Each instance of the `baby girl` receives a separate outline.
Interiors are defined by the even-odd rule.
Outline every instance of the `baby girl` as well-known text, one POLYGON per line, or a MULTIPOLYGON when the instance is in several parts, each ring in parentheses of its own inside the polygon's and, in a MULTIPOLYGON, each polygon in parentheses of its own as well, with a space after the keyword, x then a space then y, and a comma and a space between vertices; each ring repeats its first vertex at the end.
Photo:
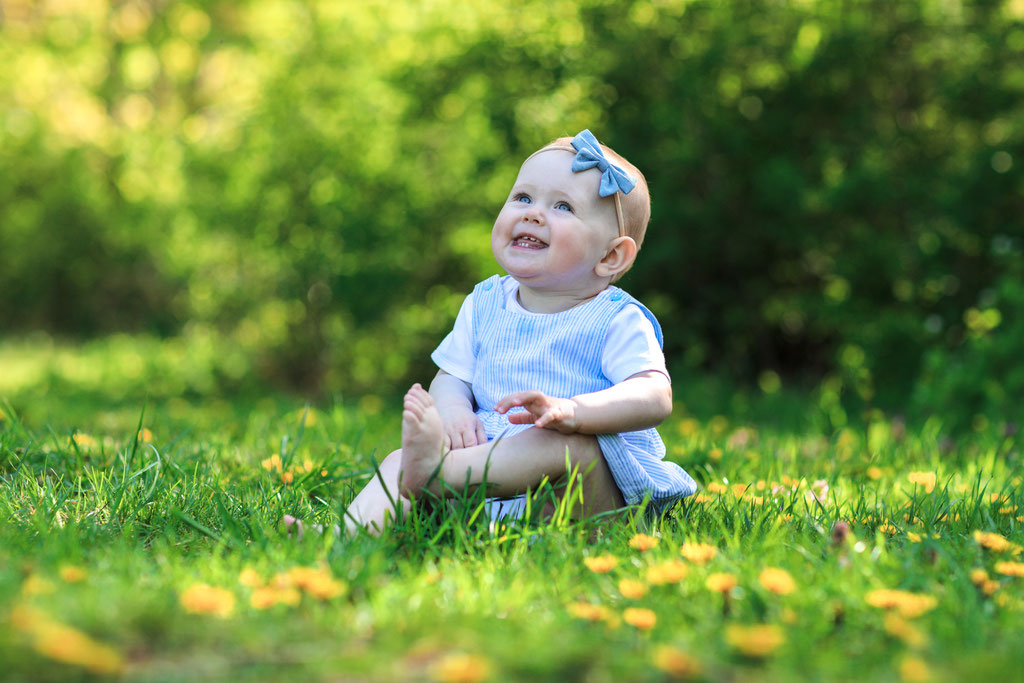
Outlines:
POLYGON ((650 214, 649 192, 642 173, 586 130, 574 137, 558 139, 526 158, 492 229, 491 244, 496 263, 509 275, 492 277, 478 284, 462 305, 453 329, 431 356, 440 369, 427 390, 416 384, 405 395, 402 422, 402 446, 383 460, 378 474, 361 490, 346 512, 346 524, 378 530, 394 518, 396 504, 407 509, 411 498, 484 485, 494 517, 520 512, 526 492, 536 489, 543 480, 565 483, 567 467, 578 468, 585 516, 615 510, 647 500, 658 510, 695 491, 694 480, 676 464, 664 461, 665 447, 655 427, 672 413, 672 390, 662 351, 661 327, 647 307, 613 284, 632 266, 643 239, 650 214))

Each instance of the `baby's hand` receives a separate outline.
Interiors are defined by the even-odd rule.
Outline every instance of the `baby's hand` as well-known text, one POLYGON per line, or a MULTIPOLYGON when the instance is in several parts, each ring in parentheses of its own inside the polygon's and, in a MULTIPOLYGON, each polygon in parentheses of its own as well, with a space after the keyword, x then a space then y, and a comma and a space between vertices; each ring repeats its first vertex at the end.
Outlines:
POLYGON ((438 407, 441 416, 445 434, 446 444, 449 449, 460 449, 486 443, 488 439, 482 423, 473 411, 461 408, 449 408, 445 409, 438 407))
POLYGON ((500 400, 495 407, 496 412, 504 414, 513 407, 523 407, 527 412, 519 412, 509 415, 509 422, 516 424, 532 424, 536 427, 553 429, 563 433, 575 433, 578 429, 576 414, 577 405, 574 400, 550 397, 539 391, 527 391, 510 395, 500 400))

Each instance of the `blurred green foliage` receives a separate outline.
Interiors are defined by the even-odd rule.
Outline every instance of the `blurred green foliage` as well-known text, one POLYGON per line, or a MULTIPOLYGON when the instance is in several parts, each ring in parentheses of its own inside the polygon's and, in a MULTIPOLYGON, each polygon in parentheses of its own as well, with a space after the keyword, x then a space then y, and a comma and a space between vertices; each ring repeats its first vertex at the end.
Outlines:
POLYGON ((549 139, 588 127, 645 171, 653 194, 653 218, 646 247, 624 285, 651 305, 665 326, 670 365, 679 376, 708 370, 776 392, 780 385, 812 384, 838 424, 861 409, 1007 416, 1024 393, 1024 358, 1014 351, 1024 333, 1024 61, 1024 2, 691 1, 623 2, 332 2, 325 0, 217 1, 0 0, 0 332, 8 335, 40 330, 77 339, 123 331, 217 352, 200 357, 204 380, 229 389, 257 380, 319 393, 385 391, 430 375, 429 351, 447 331, 465 291, 494 268, 486 235, 522 158, 549 139))

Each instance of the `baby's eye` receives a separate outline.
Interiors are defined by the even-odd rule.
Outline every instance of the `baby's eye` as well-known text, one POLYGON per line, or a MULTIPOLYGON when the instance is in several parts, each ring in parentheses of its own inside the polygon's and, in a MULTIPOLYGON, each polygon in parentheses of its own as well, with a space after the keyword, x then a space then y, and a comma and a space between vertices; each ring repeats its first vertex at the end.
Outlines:
POLYGON ((519 193, 513 196, 513 201, 520 202, 528 204, 532 204, 532 200, 530 196, 524 193, 519 193))
POLYGON ((556 204, 555 207, 556 209, 571 212, 573 212, 573 208, 567 202, 561 201, 556 204))

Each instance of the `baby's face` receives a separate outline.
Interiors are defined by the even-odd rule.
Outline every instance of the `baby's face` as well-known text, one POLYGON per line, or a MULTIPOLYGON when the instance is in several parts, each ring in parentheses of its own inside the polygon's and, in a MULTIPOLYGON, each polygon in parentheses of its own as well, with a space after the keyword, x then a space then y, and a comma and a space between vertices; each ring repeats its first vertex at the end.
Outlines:
POLYGON ((574 293, 592 289, 601 279, 594 270, 618 235, 614 200, 610 197, 600 197, 598 193, 601 175, 597 168, 575 173, 571 171, 573 154, 565 150, 554 149, 544 151, 528 159, 522 166, 508 198, 496 219, 492 232, 492 250, 498 263, 521 284, 539 291, 574 293))

